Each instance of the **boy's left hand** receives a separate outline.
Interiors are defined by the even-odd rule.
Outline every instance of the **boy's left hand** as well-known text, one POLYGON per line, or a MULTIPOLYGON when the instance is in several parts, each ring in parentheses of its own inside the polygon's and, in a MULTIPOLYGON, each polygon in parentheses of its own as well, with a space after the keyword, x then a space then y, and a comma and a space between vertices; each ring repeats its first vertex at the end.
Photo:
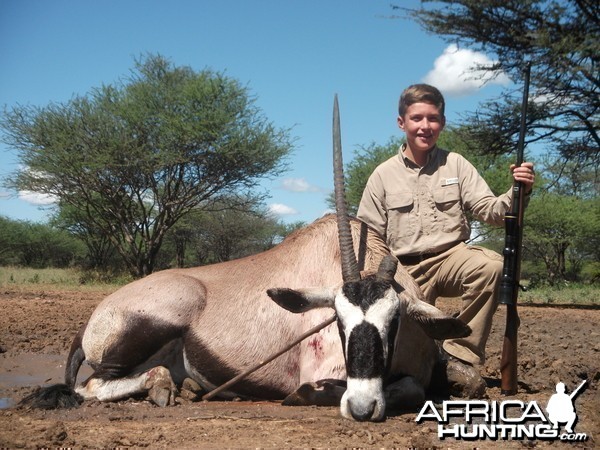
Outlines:
POLYGON ((533 185, 535 181, 535 174, 534 170, 533 163, 527 162, 523 162, 518 168, 514 163, 510 167, 514 181, 523 183, 525 187, 525 193, 530 193, 532 189, 533 185))

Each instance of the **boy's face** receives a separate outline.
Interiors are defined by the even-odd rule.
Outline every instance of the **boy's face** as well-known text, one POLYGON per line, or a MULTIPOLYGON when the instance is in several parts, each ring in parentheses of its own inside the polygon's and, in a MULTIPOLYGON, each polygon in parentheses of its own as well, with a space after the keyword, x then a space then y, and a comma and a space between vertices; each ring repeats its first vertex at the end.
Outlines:
POLYGON ((432 149, 438 140, 439 136, 445 125, 445 118, 439 111, 437 107, 431 104, 419 102, 411 105, 407 108, 404 116, 398 116, 398 126, 405 132, 408 146, 413 153, 418 152, 426 152, 432 149))

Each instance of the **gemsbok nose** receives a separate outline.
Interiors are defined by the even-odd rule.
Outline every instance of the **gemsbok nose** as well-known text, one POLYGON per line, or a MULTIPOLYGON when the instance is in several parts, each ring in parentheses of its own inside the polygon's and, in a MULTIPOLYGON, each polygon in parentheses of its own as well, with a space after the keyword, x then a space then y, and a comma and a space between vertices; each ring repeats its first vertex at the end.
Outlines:
POLYGON ((361 402, 355 402, 359 404, 356 404, 351 400, 349 400, 349 408, 352 416, 355 420, 360 421, 364 421, 373 420, 373 418, 376 406, 376 401, 372 400, 365 404, 361 402))

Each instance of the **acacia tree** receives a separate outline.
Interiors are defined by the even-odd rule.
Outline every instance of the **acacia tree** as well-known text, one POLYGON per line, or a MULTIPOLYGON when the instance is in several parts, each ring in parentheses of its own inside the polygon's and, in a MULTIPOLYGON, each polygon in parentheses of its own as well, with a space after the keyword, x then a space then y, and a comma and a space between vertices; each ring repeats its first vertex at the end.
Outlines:
MULTIPOLYGON (((408 20, 415 20, 426 30, 444 37, 449 41, 477 50, 494 54, 498 62, 489 66, 476 68, 492 72, 505 71, 519 86, 526 60, 533 64, 531 75, 531 91, 535 100, 530 105, 528 142, 542 141, 566 160, 576 160, 589 167, 597 166, 600 161, 600 4, 594 0, 422 0, 422 6, 416 9, 394 8, 404 11, 408 20), (427 3, 435 3, 430 9, 427 3)), ((480 147, 496 153, 503 153, 513 148, 519 125, 520 89, 514 92, 506 90, 500 98, 487 103, 471 116, 470 124, 471 140, 475 139, 480 147)))
POLYGON ((6 111, 0 124, 5 131, 4 142, 18 151, 22 169, 7 181, 8 186, 57 196, 61 205, 69 205, 85 218, 85 225, 106 236, 121 256, 132 275, 139 277, 151 273, 166 232, 184 215, 193 208, 200 208, 219 197, 253 188, 261 177, 279 174, 284 168, 283 160, 292 148, 287 130, 279 130, 263 117, 247 90, 235 80, 209 70, 194 72, 190 67, 175 67, 161 55, 150 55, 137 61, 130 77, 113 85, 103 85, 86 96, 76 97, 64 104, 51 104, 45 107, 18 106, 6 111))

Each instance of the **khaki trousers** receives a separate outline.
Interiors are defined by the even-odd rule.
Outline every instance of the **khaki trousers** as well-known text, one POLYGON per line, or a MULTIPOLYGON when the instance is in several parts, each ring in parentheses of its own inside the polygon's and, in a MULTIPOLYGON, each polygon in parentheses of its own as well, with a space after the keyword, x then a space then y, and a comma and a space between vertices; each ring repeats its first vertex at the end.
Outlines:
POLYGON ((426 301, 434 305, 437 297, 462 297, 462 308, 458 318, 470 326, 473 332, 469 337, 444 340, 443 347, 448 354, 472 364, 483 364, 485 360, 485 346, 490 333, 493 317, 498 305, 497 296, 497 287, 502 274, 503 262, 502 256, 495 252, 478 246, 471 246, 461 243, 446 252, 411 266, 405 266, 423 290, 426 301))

